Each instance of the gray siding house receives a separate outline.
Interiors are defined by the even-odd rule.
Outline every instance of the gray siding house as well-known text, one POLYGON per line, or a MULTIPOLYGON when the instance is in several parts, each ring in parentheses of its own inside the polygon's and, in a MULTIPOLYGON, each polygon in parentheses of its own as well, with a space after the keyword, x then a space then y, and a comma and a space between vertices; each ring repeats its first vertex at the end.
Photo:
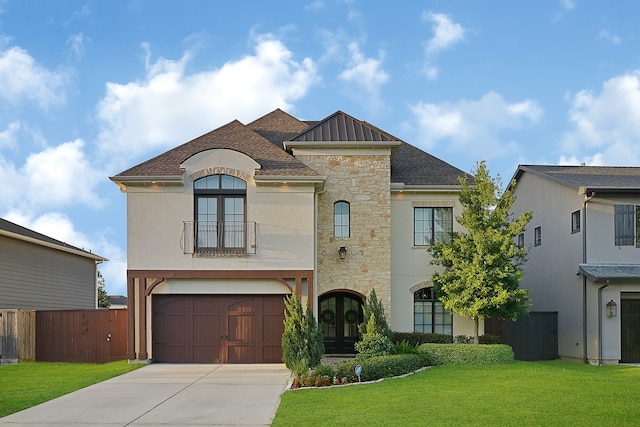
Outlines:
POLYGON ((97 265, 107 259, 0 218, 0 309, 22 309, 45 310, 74 309, 97 309, 97 265))
POLYGON ((525 272, 521 287, 531 289, 532 311, 554 311, 558 313, 558 348, 560 357, 595 364, 640 363, 640 167, 626 167, 522 165, 516 170, 514 192, 517 198, 513 208, 514 216, 526 211, 533 211, 533 218, 526 231, 518 240, 529 248, 529 258, 524 268, 525 272))

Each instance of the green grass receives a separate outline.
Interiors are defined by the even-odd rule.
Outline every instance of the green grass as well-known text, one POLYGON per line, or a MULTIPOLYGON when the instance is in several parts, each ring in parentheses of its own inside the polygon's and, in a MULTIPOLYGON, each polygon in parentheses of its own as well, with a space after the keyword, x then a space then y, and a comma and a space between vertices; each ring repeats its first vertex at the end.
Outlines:
POLYGON ((104 364, 86 364, 64 363, 30 362, 8 365, 0 367, 0 417, 8 415, 44 402, 71 392, 133 370, 143 364, 130 364, 126 361, 118 361, 104 364))
POLYGON ((374 384, 322 389, 301 389, 284 393, 273 426, 453 426, 637 426, 640 422, 640 368, 631 366, 594 366, 562 361, 545 362, 517 362, 507 365, 465 366, 438 366, 405 378, 387 380, 374 384))

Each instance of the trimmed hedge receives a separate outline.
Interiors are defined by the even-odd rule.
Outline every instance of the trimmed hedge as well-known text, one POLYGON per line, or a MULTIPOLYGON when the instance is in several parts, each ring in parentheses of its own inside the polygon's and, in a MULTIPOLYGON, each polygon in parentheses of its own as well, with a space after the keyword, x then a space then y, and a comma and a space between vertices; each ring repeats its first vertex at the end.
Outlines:
POLYGON ((357 382, 358 378, 355 374, 355 368, 359 363, 362 367, 361 381, 371 381, 406 374, 428 365, 427 360, 424 355, 416 354, 402 354, 394 355, 380 356, 344 362, 339 365, 336 370, 336 378, 341 379, 346 377, 349 382, 357 382))
POLYGON ((427 343, 452 343, 453 339, 451 335, 435 333, 407 332, 393 332, 393 339, 394 343, 398 343, 404 341, 406 341, 413 345, 417 345, 427 343))
POLYGON ((514 353, 510 346, 502 344, 494 344, 490 345, 482 344, 428 344, 419 345, 418 351, 425 356, 430 365, 476 365, 499 364, 509 364, 514 362, 514 353))

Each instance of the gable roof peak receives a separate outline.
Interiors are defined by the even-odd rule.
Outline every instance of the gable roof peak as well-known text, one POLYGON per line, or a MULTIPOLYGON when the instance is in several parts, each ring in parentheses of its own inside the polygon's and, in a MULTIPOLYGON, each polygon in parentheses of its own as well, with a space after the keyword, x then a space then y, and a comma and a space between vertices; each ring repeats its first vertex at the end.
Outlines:
POLYGON ((364 121, 359 120, 339 110, 310 127, 304 131, 290 139, 289 141, 302 142, 382 142, 400 141, 401 140, 364 121))

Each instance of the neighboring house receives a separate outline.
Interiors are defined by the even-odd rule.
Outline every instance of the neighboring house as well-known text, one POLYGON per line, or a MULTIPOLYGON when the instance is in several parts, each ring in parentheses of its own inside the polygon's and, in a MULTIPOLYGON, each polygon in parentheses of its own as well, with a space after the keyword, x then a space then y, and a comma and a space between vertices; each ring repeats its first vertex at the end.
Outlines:
POLYGON ((471 321, 449 314, 433 296, 431 278, 434 270, 426 249, 458 226, 453 218, 461 213, 458 179, 464 172, 369 124, 339 111, 320 121, 302 121, 278 109, 246 125, 234 121, 110 178, 127 194, 129 358, 173 362, 280 362, 284 297, 294 290, 304 304, 310 302, 324 332, 326 353, 353 353, 364 301, 374 287, 392 329, 399 331, 418 331, 451 334, 471 334, 471 321))
POLYGON ((112 309, 120 309, 127 308, 127 298, 126 296, 118 295, 110 295, 109 298, 110 304, 109 308, 112 309))
POLYGON ((100 256, 49 237, 0 218, 0 309, 60 310, 65 309, 97 309, 97 265, 107 260, 100 256))
POLYGON ((560 357, 598 364, 625 362, 640 362, 640 167, 555 166, 520 165, 515 174, 514 192, 517 198, 512 210, 516 216, 525 211, 533 211, 533 217, 524 235, 520 235, 519 242, 529 247, 528 261, 525 266, 521 287, 531 289, 532 311, 554 311, 558 313, 558 348, 560 357))

